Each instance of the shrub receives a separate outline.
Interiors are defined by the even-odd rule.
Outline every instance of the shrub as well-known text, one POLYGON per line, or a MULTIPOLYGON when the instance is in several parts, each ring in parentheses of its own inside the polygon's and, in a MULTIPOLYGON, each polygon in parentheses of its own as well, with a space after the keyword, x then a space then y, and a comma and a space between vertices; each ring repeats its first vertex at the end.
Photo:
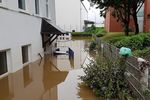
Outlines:
POLYGON ((109 42, 107 43, 114 44, 119 41, 125 38, 126 37, 122 36, 120 37, 116 37, 107 41, 109 42))
POLYGON ((130 93, 128 86, 127 82, 126 84, 124 73, 125 71, 123 66, 120 66, 118 62, 113 62, 107 61, 105 58, 99 57, 95 60, 97 61, 91 61, 91 63, 85 68, 83 68, 85 73, 85 76, 82 76, 80 77, 83 82, 89 87, 90 87, 97 96, 101 96, 107 98, 114 98, 118 97, 119 94, 120 96, 120 93, 127 94, 125 93, 130 93))
POLYGON ((128 40, 128 44, 127 44, 129 48, 133 49, 131 50, 143 49, 143 38, 138 35, 134 35, 136 36, 133 36, 127 39, 130 39, 128 40))
POLYGON ((97 38, 98 37, 101 37, 105 35, 105 33, 96 33, 97 38))
POLYGON ((90 51, 96 50, 96 41, 93 40, 90 45, 89 48, 90 51))
POLYGON ((150 46, 150 37, 145 37, 144 39, 143 46, 146 47, 150 46))
POLYGON ((115 37, 107 41, 112 44, 113 44, 117 47, 119 48, 123 47, 127 47, 133 49, 131 50, 136 50, 141 49, 139 50, 146 48, 144 47, 149 47, 150 45, 150 34, 148 34, 144 33, 144 34, 135 35, 127 37, 123 36, 115 37))
POLYGON ((124 47, 130 47, 128 46, 129 42, 129 40, 130 39, 126 38, 124 39, 123 39, 114 43, 115 46, 119 48, 124 47))
POLYGON ((148 47, 142 50, 137 50, 133 52, 134 56, 145 58, 145 59, 150 60, 150 47, 148 47))
POLYGON ((133 50, 143 49, 143 43, 144 39, 139 35, 134 35, 136 36, 127 37, 120 40, 114 43, 115 46, 119 48, 123 47, 127 47, 133 50))
POLYGON ((143 39, 143 46, 146 47, 150 46, 150 35, 148 34, 145 34, 141 35, 143 39))

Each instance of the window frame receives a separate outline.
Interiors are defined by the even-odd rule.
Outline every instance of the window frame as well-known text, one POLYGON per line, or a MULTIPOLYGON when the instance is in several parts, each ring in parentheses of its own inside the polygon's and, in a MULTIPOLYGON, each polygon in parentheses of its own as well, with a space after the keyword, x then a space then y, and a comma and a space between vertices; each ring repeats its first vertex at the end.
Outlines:
POLYGON ((29 46, 28 45, 24 45, 21 47, 22 57, 22 64, 25 64, 29 62, 29 46))
POLYGON ((46 10, 46 17, 49 18, 49 0, 46 0, 45 8, 46 10))
POLYGON ((40 15, 40 1, 39 0, 35 0, 35 14, 40 15))
MULTIPOLYGON (((2 58, 5 62, 1 64, 3 64, 5 68, 2 70, 5 72, 0 72, 0 76, 6 73, 8 73, 8 63, 7 54, 7 50, 2 50, 1 52, 0 50, 0 55, 4 58, 2 58)), ((1 59, 1 58, 0 57, 0 59, 1 59)), ((1 63, 1 62, 0 61, 0 63, 1 63)), ((0 64, 0 66, 1 66, 1 65, 0 64)))
POLYGON ((22 10, 26 10, 26 0, 18 0, 18 8, 22 10))

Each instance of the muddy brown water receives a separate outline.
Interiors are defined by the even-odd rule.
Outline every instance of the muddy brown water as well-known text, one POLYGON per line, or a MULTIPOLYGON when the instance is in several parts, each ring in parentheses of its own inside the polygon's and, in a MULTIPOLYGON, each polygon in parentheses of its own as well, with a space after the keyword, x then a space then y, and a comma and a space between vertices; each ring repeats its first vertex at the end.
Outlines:
POLYGON ((26 66, 22 69, 16 72, 4 77, 0 79, 0 100, 95 100, 97 99, 89 88, 83 86, 79 86, 79 82, 80 84, 81 82, 78 78, 79 75, 84 75, 83 71, 80 67, 86 62, 85 58, 90 55, 86 52, 88 46, 89 40, 90 39, 81 38, 79 39, 72 39, 74 40, 67 42, 69 43, 58 43, 59 47, 61 45, 70 46, 73 51, 74 51, 75 55, 73 60, 71 61, 69 60, 67 55, 63 55, 57 56, 49 55, 45 56, 42 60, 37 61, 26 66))

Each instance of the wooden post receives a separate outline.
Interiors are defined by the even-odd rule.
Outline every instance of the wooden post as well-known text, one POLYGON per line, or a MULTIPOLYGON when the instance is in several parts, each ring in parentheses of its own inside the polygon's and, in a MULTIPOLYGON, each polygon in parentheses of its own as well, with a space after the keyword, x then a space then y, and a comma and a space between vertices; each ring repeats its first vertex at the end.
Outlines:
POLYGON ((148 86, 148 82, 149 70, 147 65, 147 61, 145 59, 141 58, 137 58, 138 64, 138 66, 141 72, 141 77, 140 81, 142 85, 142 90, 145 91, 145 88, 149 87, 148 86))

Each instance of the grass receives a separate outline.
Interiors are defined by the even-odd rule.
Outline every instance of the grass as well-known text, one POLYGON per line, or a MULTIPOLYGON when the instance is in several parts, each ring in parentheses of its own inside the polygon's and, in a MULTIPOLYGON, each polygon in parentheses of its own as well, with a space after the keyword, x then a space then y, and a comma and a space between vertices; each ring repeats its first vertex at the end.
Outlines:
MULTIPOLYGON (((115 38, 122 37, 126 37, 123 32, 112 32, 105 34, 106 35, 100 38, 105 41, 115 38)), ((129 36, 133 35, 135 33, 129 33, 129 36)))
POLYGON ((86 29, 85 32, 72 32, 72 36, 92 36, 94 34, 98 36, 99 37, 100 37, 104 36, 106 32, 105 31, 103 27, 96 27, 92 28, 94 27, 90 27, 86 29))

